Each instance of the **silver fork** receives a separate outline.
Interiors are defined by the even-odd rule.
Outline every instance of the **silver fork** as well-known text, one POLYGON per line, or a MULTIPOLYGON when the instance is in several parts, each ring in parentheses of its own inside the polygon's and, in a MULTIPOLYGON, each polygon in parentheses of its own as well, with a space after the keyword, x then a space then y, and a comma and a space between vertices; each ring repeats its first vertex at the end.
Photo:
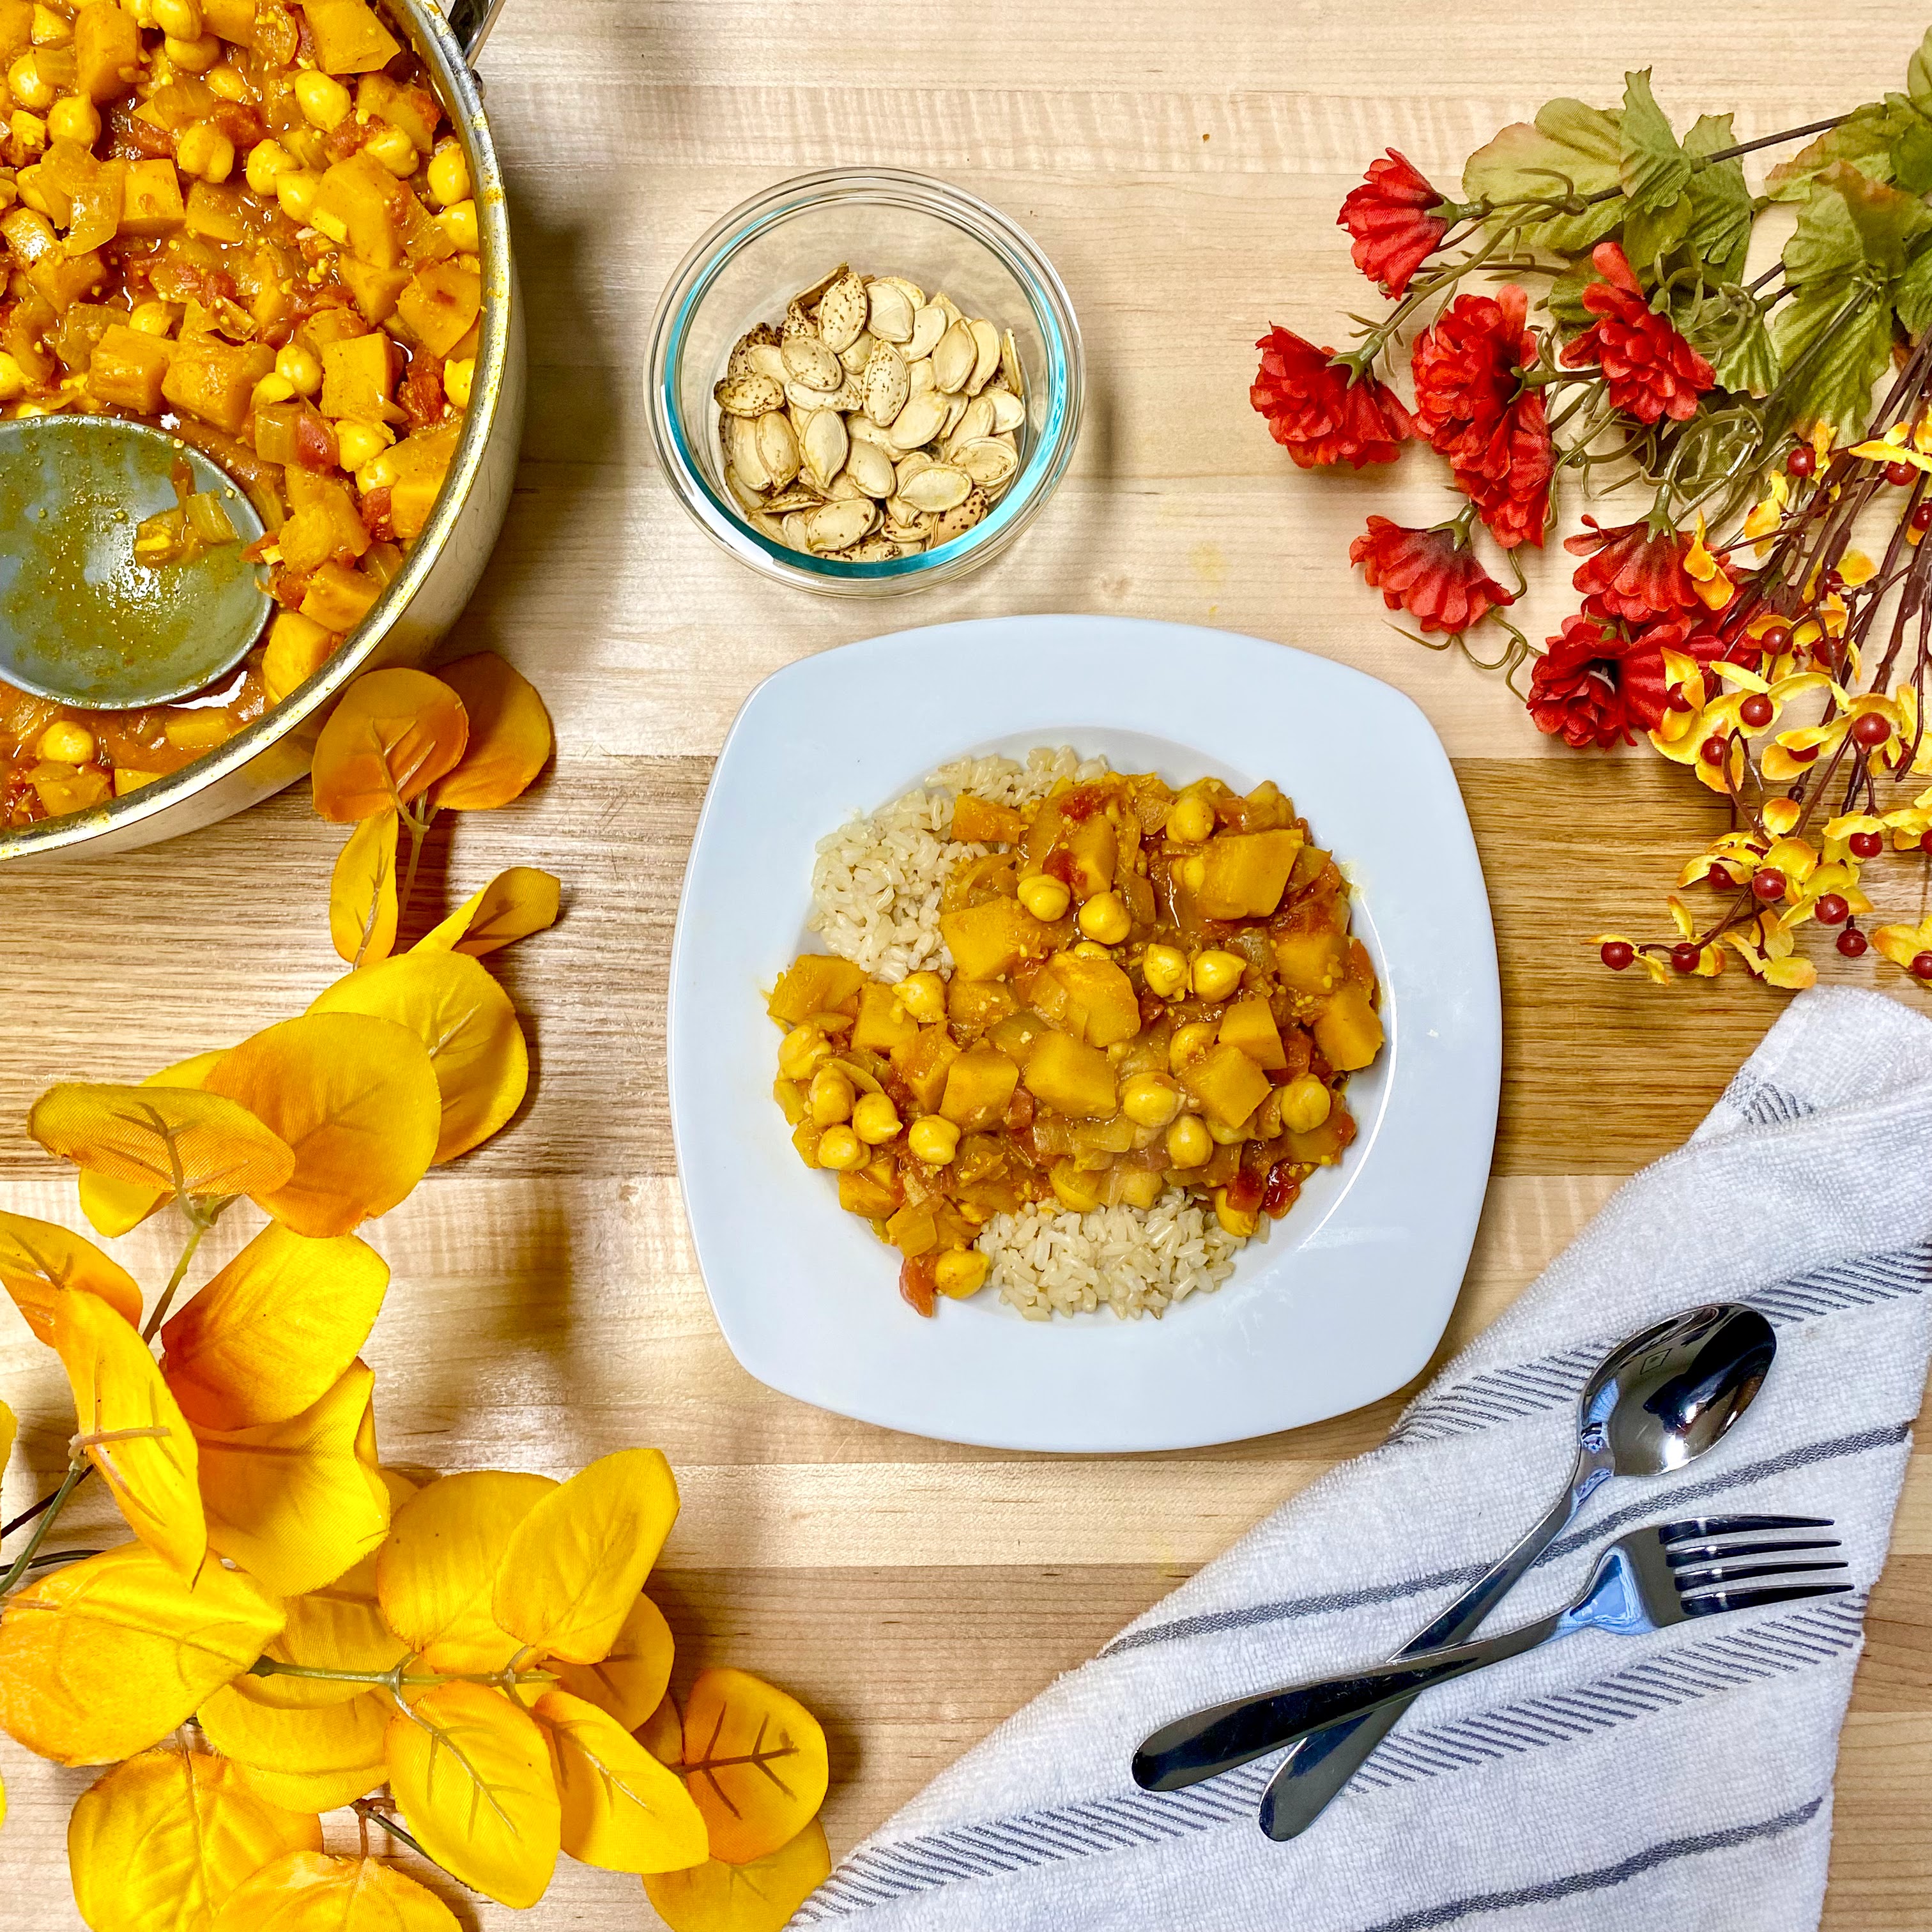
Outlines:
POLYGON ((1746 1542, 1732 1540, 1772 1531, 1830 1529, 1832 1520, 1758 1515, 1688 1519, 1634 1532, 1612 1544, 1601 1556, 1588 1586, 1569 1607, 1509 1633, 1426 1653, 1360 1674, 1342 1676, 1213 1707, 1172 1722, 1150 1734, 1133 1756, 1132 1776, 1143 1789, 1179 1790, 1252 1761, 1313 1732, 1366 1713, 1586 1628, 1634 1636, 1674 1626, 1689 1619, 1846 1592, 1849 1582, 1772 1582, 1767 1580, 1846 1569, 1843 1561, 1790 1562, 1791 1553, 1840 1548, 1838 1538, 1746 1542))

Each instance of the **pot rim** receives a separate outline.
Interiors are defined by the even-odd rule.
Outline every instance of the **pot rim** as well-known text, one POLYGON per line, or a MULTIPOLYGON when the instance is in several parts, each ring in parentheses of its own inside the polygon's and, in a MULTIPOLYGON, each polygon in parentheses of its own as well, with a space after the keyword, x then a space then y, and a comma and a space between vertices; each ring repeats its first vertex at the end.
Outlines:
MULTIPOLYGON (((386 10, 428 68, 432 83, 465 154, 477 208, 483 280, 482 331, 463 435, 428 523, 395 576, 343 645, 314 676, 218 748, 151 783, 85 811, 0 833, 0 864, 64 852, 162 815, 237 772, 313 721, 314 729, 345 686, 378 658, 392 629, 436 563, 467 500, 498 421, 510 351, 514 274, 506 194, 483 102, 482 82, 466 61, 464 43, 430 0, 382 0, 386 10)), ((468 44, 472 52, 482 36, 472 32, 468 44)))

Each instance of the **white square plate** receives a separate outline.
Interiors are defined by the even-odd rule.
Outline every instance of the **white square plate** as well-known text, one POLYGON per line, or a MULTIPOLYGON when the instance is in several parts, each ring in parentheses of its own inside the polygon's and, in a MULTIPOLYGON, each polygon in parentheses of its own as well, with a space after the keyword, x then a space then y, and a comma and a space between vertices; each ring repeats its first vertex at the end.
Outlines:
POLYGON ((712 782, 687 869, 674 950, 669 1011, 669 1090, 676 1152, 696 1252, 721 1328, 739 1361, 770 1386, 826 1408, 903 1431, 981 1445, 1042 1451, 1144 1451, 1241 1440, 1347 1412, 1399 1388, 1426 1363, 1451 1312, 1478 1222, 1492 1149, 1500 1076, 1500 994, 1488 901, 1466 813, 1448 758, 1422 712, 1400 692, 1353 670, 1264 640, 1192 627, 1095 616, 1020 616, 911 631, 826 652, 779 671, 752 694, 735 722, 712 782), (772 1094, 777 1037, 761 996, 799 950, 823 950, 806 928, 814 843, 855 813, 879 808, 956 757, 1061 745, 1178 783, 1210 773, 1246 791, 1265 777, 1288 792, 1353 882, 1353 920, 1380 974, 1388 1047, 1347 1090, 1361 1131, 1339 1167, 1317 1173, 1287 1216, 1241 1251, 1230 1280, 1152 1319, 1096 1315, 1028 1322, 987 1292, 921 1318, 897 1294, 898 1258, 797 1157, 772 1094))

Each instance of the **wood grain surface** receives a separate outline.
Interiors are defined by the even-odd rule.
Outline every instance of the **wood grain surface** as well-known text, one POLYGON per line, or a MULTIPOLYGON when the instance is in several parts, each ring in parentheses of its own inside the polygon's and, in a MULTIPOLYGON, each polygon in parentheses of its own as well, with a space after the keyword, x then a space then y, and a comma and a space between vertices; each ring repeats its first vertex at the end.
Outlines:
MULTIPOLYGON (((1648 916, 1708 807, 1655 761, 1552 751, 1496 682, 1398 638, 1346 566, 1346 543, 1371 507, 1419 522, 1439 514, 1441 473, 1414 458, 1393 478, 1294 472, 1246 407, 1254 337, 1272 320, 1334 341, 1346 310, 1371 306, 1333 214, 1365 163, 1390 142, 1445 183, 1469 148, 1553 94, 1614 100, 1626 67, 1650 65, 1667 111, 1736 109, 1741 139, 1818 117, 1893 87, 1924 22, 1893 1, 1500 4, 1502 0, 1194 0, 1184 13, 1143 0, 983 0, 969 10, 854 0, 512 0, 480 64, 507 178, 530 323, 532 400, 518 492, 498 553, 450 648, 502 650, 539 682, 559 726, 555 771, 519 806, 467 819, 436 848, 418 927, 504 862, 543 864, 566 880, 562 923, 498 959, 532 1034, 533 1097, 512 1130, 430 1180, 375 1231, 395 1280, 371 1346, 386 1456, 406 1466, 568 1469, 622 1444, 658 1443, 678 1467, 686 1506, 656 1588, 681 1642, 677 1683, 724 1659, 778 1678, 824 1717, 833 1749, 827 1830, 842 1851, 1000 1719, 1322 1470, 1380 1440, 1404 1396, 1293 1433, 1208 1452, 1103 1460, 1010 1456, 896 1436, 808 1409, 753 1382, 725 1349, 689 1252, 666 1120, 662 1056, 668 950, 683 860, 713 755, 745 694, 784 662, 881 630, 968 616, 1070 609, 1217 623, 1322 652, 1396 682, 1425 706, 1454 757, 1492 888, 1505 985, 1506 1067, 1495 1182, 1446 1353, 1492 1319, 1628 1173, 1686 1136, 1780 1007, 1742 978, 1661 993, 1598 970, 1579 935, 1648 916), (803 598, 744 572, 685 520, 653 465, 640 390, 648 322, 662 280, 694 237, 737 200, 788 172, 867 161, 925 167, 988 198, 1030 228, 1063 274, 1082 319, 1092 387, 1082 447, 1060 495, 1021 546, 980 576, 883 608, 803 598)), ((0 873, 0 1204, 70 1220, 73 1189, 21 1131, 30 1096, 57 1078, 129 1078, 300 1009, 337 970, 321 910, 339 832, 316 823, 298 791, 193 838, 117 860, 0 873)), ((1916 1460, 1844 1740, 1827 1925, 1834 1932, 1919 1932, 1932 1922, 1932 1470, 1916 1460)), ((75 1932, 62 1844, 68 1806, 88 1780, 0 1744, 10 1815, 0 1837, 0 1927, 75 1932)), ((0 1386, 23 1424, 4 1493, 9 1513, 52 1485, 71 1422, 57 1366, 11 1320, 0 1324, 0 1386)), ((528 1923, 609 1932, 653 1922, 634 1881, 569 1865, 528 1923)), ((1534 566, 1532 628, 1564 604, 1561 556, 1534 566)), ((142 1232, 123 1257, 152 1280, 161 1238, 142 1232)), ((469 1926, 517 1923, 444 1887, 469 1926)), ((1364 746, 1364 783, 1400 785, 1364 746)))

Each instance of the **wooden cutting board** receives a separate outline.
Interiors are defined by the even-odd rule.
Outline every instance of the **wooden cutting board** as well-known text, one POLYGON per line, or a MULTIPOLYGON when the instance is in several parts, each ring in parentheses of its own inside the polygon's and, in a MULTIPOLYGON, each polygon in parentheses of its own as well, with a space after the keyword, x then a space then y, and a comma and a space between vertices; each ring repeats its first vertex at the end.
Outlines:
MULTIPOLYGON (((1402 686, 1427 710, 1454 757, 1490 879, 1503 964, 1507 1063, 1489 1212, 1446 1352, 1492 1319, 1630 1171, 1684 1138, 1782 1006, 1742 978, 1660 992, 1600 971, 1582 934, 1656 922, 1676 864, 1710 822, 1705 799, 1646 754, 1608 758, 1549 746, 1498 682, 1399 637, 1346 566, 1346 544, 1371 509, 1420 524, 1445 514, 1442 472, 1414 452, 1394 474, 1301 476, 1246 406, 1254 336, 1276 320, 1327 342, 1380 300, 1353 272, 1334 211, 1367 160, 1391 142, 1442 184, 1492 130, 1557 93, 1613 100, 1625 68, 1652 64, 1667 111, 1736 109, 1741 139, 1819 117, 1894 86, 1921 21, 1882 0, 1819 8, 1466 4, 1366 0, 1348 6, 1197 0, 1187 8, 995 0, 968 11, 824 0, 513 0, 481 62, 509 187, 531 337, 530 424, 502 547, 452 647, 500 649, 540 684, 559 727, 556 771, 517 808, 467 819, 435 850, 417 926, 506 862, 544 865, 566 881, 563 923, 499 958, 533 1037, 534 1098, 510 1132, 430 1180, 376 1232, 395 1281, 371 1346, 385 1456, 406 1465, 568 1469, 620 1444, 660 1444, 679 1469, 685 1509, 655 1588, 680 1640, 678 1680, 725 1660, 779 1679, 824 1717, 832 1744, 828 1832, 842 1851, 1000 1719, 1322 1470, 1381 1439, 1403 1397, 1321 1426, 1221 1450, 1114 1460, 1044 1459, 944 1446, 845 1422, 769 1393, 737 1368, 719 1337, 691 1258, 674 1174, 662 1072, 668 950, 685 854, 714 753, 752 686, 793 658, 890 628, 1018 610, 1083 610, 1221 624, 1339 657, 1402 686), (647 322, 662 280, 696 234, 746 194, 789 172, 866 161, 924 167, 988 198, 1032 230, 1068 283, 1086 332, 1091 400, 1082 448, 1056 501, 1020 548, 978 578, 878 608, 809 599, 757 580, 710 546, 674 505, 652 460, 640 388, 647 322)), ((0 1205, 72 1219, 73 1189, 21 1131, 30 1097, 56 1078, 129 1078, 301 1009, 336 970, 322 910, 339 831, 315 821, 300 790, 207 832, 146 854, 0 878, 0 1205)), ((1916 1460, 1844 1739, 1827 1927, 1853 1932, 1932 1924, 1932 1477, 1916 1460)), ((87 1781, 0 1742, 10 1814, 0 1842, 7 1923, 74 1932, 62 1848, 67 1808, 87 1781)), ((0 1387, 24 1425, 4 1492, 9 1514, 52 1485, 71 1423, 56 1365, 11 1319, 0 1322, 0 1387)), ((475 1923, 629 1929, 652 1922, 634 1880, 571 1867, 530 1918, 481 1907, 475 1923)), ((1534 565, 1529 629, 1541 636, 1569 604, 1561 554, 1534 565)), ((150 1280, 162 1244, 142 1234, 124 1246, 150 1280)), ((1363 784, 1402 786, 1364 742, 1363 784)))

